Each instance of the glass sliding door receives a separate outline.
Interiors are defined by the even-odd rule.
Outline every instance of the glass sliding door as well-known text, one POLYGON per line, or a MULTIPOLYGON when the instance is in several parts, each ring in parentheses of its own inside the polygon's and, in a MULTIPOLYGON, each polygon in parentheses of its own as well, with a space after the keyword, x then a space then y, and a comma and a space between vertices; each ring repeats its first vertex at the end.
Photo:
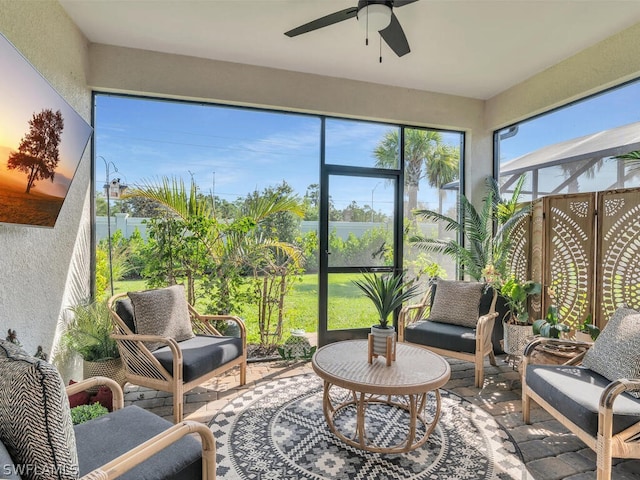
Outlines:
POLYGON ((342 217, 330 217, 328 224, 328 232, 329 248, 327 258, 328 283, 327 316, 327 330, 334 330, 370 327, 377 319, 372 304, 353 283, 353 279, 359 279, 364 271, 393 271, 394 267, 395 181, 378 177, 361 177, 337 175, 329 175, 329 194, 335 206, 345 213, 342 217), (374 206, 368 204, 371 199, 374 206))
POLYGON ((342 120, 327 120, 325 158, 322 169, 320 235, 320 299, 319 344, 352 338, 365 338, 371 326, 378 321, 373 305, 353 282, 365 273, 393 272, 400 269, 402 212, 400 156, 397 152, 384 160, 377 149, 388 135, 399 136, 400 128, 392 126, 342 120))

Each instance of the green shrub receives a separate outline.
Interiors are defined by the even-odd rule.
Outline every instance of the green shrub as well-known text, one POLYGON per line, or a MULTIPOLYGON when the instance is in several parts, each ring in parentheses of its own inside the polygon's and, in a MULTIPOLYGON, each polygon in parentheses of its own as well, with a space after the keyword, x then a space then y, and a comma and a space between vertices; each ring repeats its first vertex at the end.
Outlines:
POLYGON ((73 425, 83 423, 92 419, 97 418, 108 413, 108 409, 103 406, 97 402, 90 405, 81 405, 71 408, 71 414, 73 425))

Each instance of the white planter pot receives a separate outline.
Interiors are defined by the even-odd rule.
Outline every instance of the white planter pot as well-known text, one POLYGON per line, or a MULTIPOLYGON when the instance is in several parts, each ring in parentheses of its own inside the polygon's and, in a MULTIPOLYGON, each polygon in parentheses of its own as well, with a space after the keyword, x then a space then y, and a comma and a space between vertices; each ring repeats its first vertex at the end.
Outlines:
POLYGON ((503 322, 504 338, 504 350, 508 355, 521 356, 524 354, 524 349, 531 339, 533 335, 532 325, 524 324, 512 324, 503 322))
POLYGON ((391 337, 392 341, 392 356, 391 360, 395 360, 395 329, 392 325, 386 328, 381 328, 377 325, 371 327, 371 334, 373 337, 373 354, 376 355, 387 356, 387 338, 391 337))

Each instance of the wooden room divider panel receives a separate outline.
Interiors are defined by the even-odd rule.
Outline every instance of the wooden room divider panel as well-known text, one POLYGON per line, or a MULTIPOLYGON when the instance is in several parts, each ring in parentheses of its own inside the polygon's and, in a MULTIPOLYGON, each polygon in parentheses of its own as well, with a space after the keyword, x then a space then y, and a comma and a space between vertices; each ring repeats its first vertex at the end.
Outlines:
POLYGON ((593 314, 599 326, 603 327, 619 305, 625 303, 632 308, 640 308, 640 239, 640 189, 623 189, 600 192, 598 200, 598 238, 596 296, 596 307, 593 314))
POLYGON ((596 193, 579 193, 545 197, 545 222, 546 226, 545 247, 544 291, 543 308, 551 304, 549 289, 553 289, 555 298, 552 302, 557 305, 560 317, 565 322, 575 325, 581 323, 592 310, 593 297, 595 248, 596 239, 595 230, 596 193))
POLYGON ((532 297, 529 306, 530 318, 543 318, 549 305, 554 304, 558 307, 561 320, 575 326, 583 322, 591 313, 593 322, 602 329, 617 307, 624 303, 635 309, 640 309, 640 270, 638 259, 640 255, 640 188, 548 196, 533 201, 530 221, 522 222, 514 231, 514 244, 509 262, 510 271, 520 279, 531 279, 543 285, 543 294, 532 297), (553 302, 549 295, 549 287, 555 291, 553 302))
MULTIPOLYGON (((544 226, 545 208, 545 203, 543 198, 533 202, 531 213, 531 221, 529 224, 529 243, 530 247, 529 278, 542 285, 544 282, 543 272, 546 270, 545 265, 545 230, 544 226)), ((531 317, 535 319, 544 317, 543 302, 543 294, 532 296, 530 301, 529 310, 531 317)))

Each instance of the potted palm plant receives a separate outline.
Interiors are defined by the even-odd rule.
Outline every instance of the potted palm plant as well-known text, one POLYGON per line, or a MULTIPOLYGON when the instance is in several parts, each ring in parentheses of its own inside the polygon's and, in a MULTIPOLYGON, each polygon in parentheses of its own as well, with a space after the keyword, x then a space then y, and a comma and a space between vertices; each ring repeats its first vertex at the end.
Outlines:
POLYGON ((73 316, 62 336, 62 345, 69 351, 78 353, 83 359, 83 377, 88 378, 94 376, 105 376, 113 379, 122 385, 125 383, 123 366, 116 343, 111 337, 113 328, 109 311, 104 301, 88 301, 80 303, 69 308, 73 316))
POLYGON ((413 280, 404 283, 404 273, 376 275, 375 273, 371 274, 364 273, 362 280, 354 280, 353 283, 362 290, 366 297, 370 299, 373 303, 378 315, 378 324, 372 325, 371 332, 373 339, 374 348, 373 353, 377 355, 386 355, 387 337, 395 338, 395 330, 394 326, 389 324, 389 316, 406 301, 410 299, 415 293, 418 287, 413 280))

